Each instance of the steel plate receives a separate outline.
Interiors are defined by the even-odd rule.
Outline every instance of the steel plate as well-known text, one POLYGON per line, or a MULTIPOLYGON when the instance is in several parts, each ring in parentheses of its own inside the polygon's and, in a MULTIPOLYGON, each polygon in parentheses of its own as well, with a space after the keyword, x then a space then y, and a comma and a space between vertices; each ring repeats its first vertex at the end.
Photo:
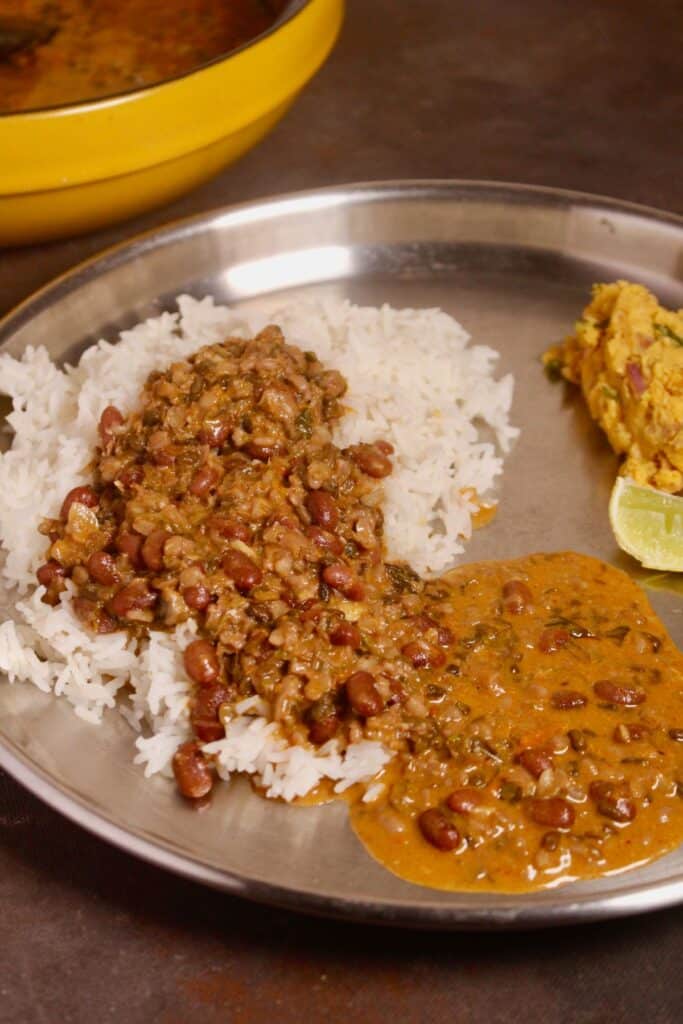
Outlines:
MULTIPOLYGON (((285 296, 345 296, 360 303, 442 307, 464 323, 476 341, 490 344, 501 352, 500 370, 516 374, 513 421, 522 428, 521 439, 506 463, 498 517, 469 544, 468 559, 511 557, 535 550, 575 549, 624 566, 609 529, 605 508, 617 462, 576 396, 546 382, 538 361, 545 346, 566 334, 587 299, 591 282, 627 277, 650 285, 667 305, 683 306, 683 220, 675 216, 592 196, 518 186, 464 182, 410 182, 340 187, 221 210, 175 224, 108 251, 46 287, 11 314, 0 327, 0 344, 16 355, 28 344, 45 344, 55 358, 73 360, 86 345, 169 307, 173 295, 184 291, 254 308, 285 296)), ((245 783, 219 788, 211 807, 200 814, 181 800, 165 780, 146 781, 132 764, 133 738, 125 723, 112 714, 100 728, 83 723, 66 705, 27 686, 12 686, 0 683, 0 763, 31 791, 73 820, 132 853, 184 875, 235 894, 321 914, 432 928, 494 928, 550 925, 645 911, 683 900, 683 849, 636 871, 529 895, 442 893, 398 880, 368 857, 348 826, 345 806, 293 808, 259 799, 245 783)), ((679 596, 653 591, 652 602, 679 644, 683 645, 683 610, 679 596)))

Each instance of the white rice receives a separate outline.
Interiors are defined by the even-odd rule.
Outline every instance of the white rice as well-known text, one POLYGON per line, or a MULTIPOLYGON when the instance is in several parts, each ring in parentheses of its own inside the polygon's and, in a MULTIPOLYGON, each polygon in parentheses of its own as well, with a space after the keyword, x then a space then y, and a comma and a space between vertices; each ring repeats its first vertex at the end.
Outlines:
MULTIPOLYGON (((65 492, 87 480, 100 414, 109 403, 131 412, 147 374, 231 333, 248 337, 269 321, 280 324, 288 340, 316 352, 323 362, 340 370, 349 381, 349 412, 335 433, 338 445, 384 438, 395 446, 395 471, 385 483, 386 538, 391 557, 409 561, 419 572, 438 572, 453 564, 471 533, 476 497, 487 502, 516 429, 509 424, 513 377, 493 378, 497 352, 484 346, 471 346, 464 328, 442 311, 359 308, 345 302, 292 304, 247 319, 207 297, 200 301, 181 295, 177 313, 166 313, 122 333, 116 344, 102 341, 87 350, 77 367, 56 368, 43 348, 28 348, 20 360, 0 354, 0 389, 14 400, 8 422, 14 433, 11 449, 0 456, 0 537, 5 557, 0 576, 0 602, 6 609, 0 628, 0 669, 11 682, 27 682, 66 698, 84 720, 99 722, 105 709, 116 707, 137 732, 135 759, 148 775, 170 772, 170 761, 178 744, 191 735, 188 709, 190 688, 181 653, 197 631, 193 621, 178 626, 173 634, 154 632, 138 645, 123 632, 97 637, 84 631, 71 610, 68 590, 54 609, 40 601, 44 588, 35 586, 35 573, 45 556, 45 538, 37 532, 42 518, 57 516, 65 492)), ((258 777, 268 796, 290 800, 309 792, 323 778, 334 780, 336 792, 373 779, 392 755, 381 744, 363 740, 340 753, 334 740, 317 750, 287 745, 264 700, 252 698, 238 705, 237 714, 227 725, 225 738, 205 746, 224 779, 239 771, 258 777)), ((366 799, 375 799, 383 789, 379 782, 367 789, 366 799)))

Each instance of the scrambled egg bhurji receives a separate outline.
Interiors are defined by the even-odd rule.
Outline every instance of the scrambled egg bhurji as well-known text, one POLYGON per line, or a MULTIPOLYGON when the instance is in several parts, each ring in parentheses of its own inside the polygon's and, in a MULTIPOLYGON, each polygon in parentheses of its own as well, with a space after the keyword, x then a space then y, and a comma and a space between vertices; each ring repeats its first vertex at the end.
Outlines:
POLYGON ((94 632, 166 630, 191 617, 200 631, 183 656, 193 686, 190 713, 195 738, 179 747, 173 765, 179 790, 188 798, 204 798, 215 781, 214 765, 203 746, 221 738, 239 700, 258 693, 289 742, 316 750, 333 741, 342 750, 362 738, 379 741, 392 753, 379 799, 352 807, 353 826, 370 851, 394 872, 415 882, 450 889, 529 889, 641 863, 675 847, 683 837, 683 659, 631 579, 601 562, 572 553, 534 555, 514 561, 465 566, 438 579, 423 580, 406 564, 388 560, 383 543, 380 481, 391 473, 393 448, 383 441, 338 449, 330 431, 343 412, 344 379, 309 353, 287 345, 278 329, 270 326, 253 340, 228 339, 148 377, 139 410, 126 418, 113 405, 103 411, 91 483, 68 492, 59 517, 42 526, 51 544, 37 577, 53 603, 71 578, 74 612, 94 632))
POLYGON ((620 472, 638 483, 672 493, 683 491, 683 310, 676 312, 664 309, 643 285, 619 282, 594 286, 592 300, 577 323, 574 335, 547 353, 544 360, 547 369, 580 386, 591 414, 605 432, 614 451, 625 457, 620 472))

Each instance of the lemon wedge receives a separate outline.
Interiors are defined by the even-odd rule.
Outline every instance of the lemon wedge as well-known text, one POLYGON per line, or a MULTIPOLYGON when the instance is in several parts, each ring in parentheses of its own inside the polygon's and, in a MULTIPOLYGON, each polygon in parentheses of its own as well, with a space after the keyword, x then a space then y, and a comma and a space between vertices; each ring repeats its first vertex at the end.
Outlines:
POLYGON ((620 547, 647 568, 666 571, 683 572, 683 498, 649 487, 639 485, 629 478, 618 477, 612 491, 609 506, 609 518, 614 535, 620 547))

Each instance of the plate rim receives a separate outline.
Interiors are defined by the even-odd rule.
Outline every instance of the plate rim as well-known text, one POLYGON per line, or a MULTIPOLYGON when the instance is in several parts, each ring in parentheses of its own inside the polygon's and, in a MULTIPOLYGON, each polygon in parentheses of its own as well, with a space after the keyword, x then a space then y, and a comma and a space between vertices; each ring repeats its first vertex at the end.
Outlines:
MULTIPOLYGON (((326 895, 243 876, 214 866, 186 852, 176 852, 165 840, 148 838, 125 827, 63 784, 4 737, 0 736, 0 766, 41 801, 90 833, 139 858, 185 878, 239 896, 301 912, 368 923, 443 930, 477 930, 533 928, 562 925, 647 912, 683 902, 683 872, 661 881, 636 882, 607 895, 581 894, 551 909, 546 901, 534 902, 532 892, 521 906, 480 907, 438 903, 438 896, 417 905, 385 896, 375 903, 339 894, 326 895)), ((0 319, 0 348, 35 315, 99 276, 103 272, 184 238, 210 230, 218 224, 238 223, 240 218, 266 216, 277 208, 282 212, 328 207, 354 200, 368 203, 379 199, 453 194, 455 202, 463 192, 489 198, 532 200, 557 206, 587 206, 639 216, 683 231, 683 216, 643 204, 575 190, 494 180, 429 178, 365 181, 270 195, 234 204, 227 204, 174 220, 131 236, 96 253, 55 277, 20 301, 0 319)))
POLYGON ((330 206, 352 193, 368 200, 374 197, 460 190, 485 193, 497 192, 550 201, 560 204, 597 205, 616 212, 628 213, 683 229, 683 214, 600 194, 550 186, 512 182, 496 179, 407 178, 358 181, 290 192, 270 194, 254 199, 212 207, 199 213, 173 219, 155 227, 144 230, 102 249, 55 276, 10 308, 0 319, 0 348, 6 343, 10 334, 18 329, 35 311, 39 313, 48 299, 58 299, 94 278, 101 270, 118 265, 150 248, 158 248, 186 234, 193 234, 217 221, 235 219, 249 210, 265 211, 276 206, 292 208, 314 201, 330 206))

